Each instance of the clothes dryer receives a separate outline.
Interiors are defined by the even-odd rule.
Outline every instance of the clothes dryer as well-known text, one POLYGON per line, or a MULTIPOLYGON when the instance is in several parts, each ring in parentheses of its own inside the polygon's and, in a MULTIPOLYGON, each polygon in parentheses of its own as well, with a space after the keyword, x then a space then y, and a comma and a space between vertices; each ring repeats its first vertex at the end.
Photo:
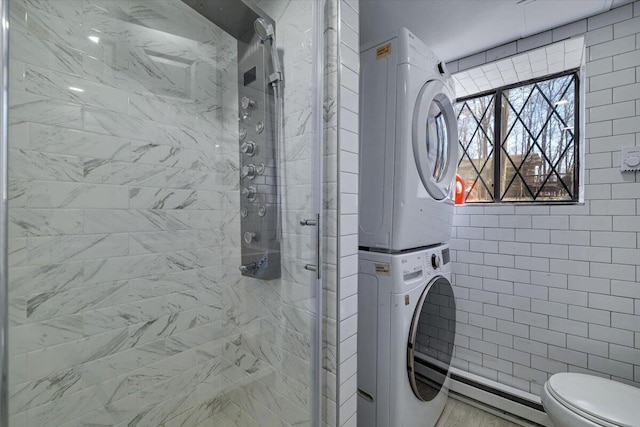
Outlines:
POLYGON ((366 251, 359 252, 358 315, 358 425, 362 427, 433 427, 442 413, 447 399, 449 383, 449 372, 455 337, 455 303, 451 282, 451 269, 448 245, 440 245, 433 248, 399 254, 389 254, 366 251))
POLYGON ((457 123, 453 107, 455 100, 453 79, 443 63, 418 39, 406 29, 401 29, 398 34, 361 51, 360 95, 360 131, 359 246, 382 249, 392 252, 447 242, 450 237, 453 214, 452 190, 458 157, 458 140, 457 123))

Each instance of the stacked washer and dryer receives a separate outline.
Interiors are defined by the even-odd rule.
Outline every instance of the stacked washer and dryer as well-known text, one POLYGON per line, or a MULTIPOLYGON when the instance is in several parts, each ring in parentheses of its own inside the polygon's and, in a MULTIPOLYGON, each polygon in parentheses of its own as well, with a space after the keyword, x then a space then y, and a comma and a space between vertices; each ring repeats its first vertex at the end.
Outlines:
POLYGON ((455 338, 455 303, 451 283, 451 268, 448 245, 453 217, 452 189, 458 157, 457 125, 452 103, 455 98, 452 78, 441 61, 406 28, 365 48, 361 53, 360 155, 358 329, 358 425, 362 427, 433 427, 441 414, 447 398, 450 366, 455 338))

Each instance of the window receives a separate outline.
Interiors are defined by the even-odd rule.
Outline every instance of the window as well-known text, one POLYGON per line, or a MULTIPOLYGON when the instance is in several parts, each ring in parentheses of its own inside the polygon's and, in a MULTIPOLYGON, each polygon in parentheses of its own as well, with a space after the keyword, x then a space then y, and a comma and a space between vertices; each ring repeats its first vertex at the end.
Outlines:
POLYGON ((491 92, 458 100, 456 107, 459 135, 459 155, 458 172, 466 184, 465 202, 577 202, 579 191, 578 182, 579 164, 578 113, 579 83, 577 70, 495 90, 491 92))

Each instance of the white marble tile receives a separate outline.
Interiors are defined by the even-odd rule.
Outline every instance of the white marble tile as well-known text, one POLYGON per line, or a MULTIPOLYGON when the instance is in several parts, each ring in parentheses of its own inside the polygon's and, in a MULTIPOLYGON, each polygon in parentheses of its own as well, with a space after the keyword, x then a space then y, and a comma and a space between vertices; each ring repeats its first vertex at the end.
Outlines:
POLYGON ((89 411, 99 406, 99 402, 94 393, 94 389, 83 389, 76 392, 59 398, 52 402, 39 406, 35 406, 27 411, 27 417, 29 425, 44 425, 48 424, 59 425, 76 418, 80 415, 89 411))
POLYGON ((10 149, 9 153, 11 160, 9 172, 13 178, 18 179, 48 180, 59 181, 82 181, 82 165, 79 157, 75 157, 44 153, 32 150, 24 150, 10 149))
MULTIPOLYGON (((47 320, 18 326, 13 329, 9 339, 11 354, 21 354, 39 349, 77 340, 84 338, 82 316, 78 315, 69 315, 67 316, 62 316, 47 320)), ((28 378, 32 378, 29 374, 28 378)))
POLYGON ((12 31, 10 40, 10 57, 25 63, 36 65, 57 71, 71 74, 80 75, 82 71, 82 55, 79 51, 58 45, 49 41, 39 39, 20 31, 12 31))
POLYGON ((17 179, 10 177, 8 184, 8 199, 10 202, 12 207, 20 208, 26 206, 27 198, 27 193, 29 189, 31 182, 25 179, 17 179))
POLYGON ((28 261, 30 265, 53 264, 64 262, 103 258, 110 257, 125 256, 129 254, 129 242, 127 234, 122 233, 120 234, 109 234, 75 235, 43 237, 33 237, 28 240, 27 251, 28 249, 28 261))
POLYGON ((23 296, 29 294, 33 294, 60 291, 61 290, 81 286, 83 283, 83 269, 84 267, 82 262, 75 262, 73 263, 64 263, 49 265, 17 267, 12 269, 11 278, 9 282, 9 289, 12 296, 23 296))
POLYGON ((70 234, 78 234, 82 232, 84 223, 83 214, 83 210, 71 209, 30 209, 17 208, 9 210, 9 218, 10 236, 46 236, 70 234))
POLYGON ((29 129, 30 125, 27 121, 19 124, 9 126, 8 132, 9 138, 9 149, 28 149, 30 144, 29 137, 29 129))
MULTIPOLYGON (((29 148, 45 153, 56 153, 81 157, 88 157, 99 159, 126 160, 130 159, 130 141, 126 139, 122 139, 114 137, 65 128, 31 123, 29 126, 29 148)), ((13 147, 14 135, 9 138, 13 147)))
POLYGON ((25 75, 25 90, 36 95, 62 100, 73 103, 97 107, 124 113, 127 113, 128 97, 126 92, 109 87, 105 85, 97 84, 68 74, 60 73, 36 66, 27 65, 25 75))
POLYGON ((197 359, 195 350, 191 351, 186 351, 152 364, 146 366, 140 369, 133 371, 128 374, 128 394, 133 393, 165 381, 196 365, 197 359))
POLYGON ((11 403, 11 409, 13 413, 24 411, 30 408, 57 402, 66 396, 82 389, 81 378, 80 372, 72 369, 65 371, 61 371, 46 377, 20 384, 13 385, 10 395, 11 403))
POLYGON ((147 231, 158 231, 167 229, 168 223, 165 212, 157 210, 117 209, 87 209, 83 211, 84 231, 91 234, 96 233, 146 232, 147 231))
POLYGON ((153 255, 131 256, 108 258, 101 260, 90 260, 84 262, 84 280, 86 284, 94 284, 118 281, 160 274, 168 271, 168 268, 166 256, 162 254, 155 254, 153 255))
POLYGON ((27 320, 34 321, 45 319, 52 319, 63 315, 80 313, 87 310, 100 308, 105 306, 121 304, 127 301, 126 282, 118 282, 111 284, 102 284, 99 286, 93 286, 67 290, 58 292, 52 292, 29 296, 27 300, 27 320))
POLYGON ((191 349, 207 342, 223 337, 226 333, 226 329, 222 324, 222 322, 215 322, 212 324, 196 327, 173 335, 166 338, 166 346, 167 354, 174 354, 191 349))
POLYGON ((207 159, 201 151, 185 149, 168 145, 162 145, 150 143, 143 143, 135 142, 132 147, 132 162, 137 164, 160 165, 173 168, 198 170, 202 166, 208 163, 207 159))
POLYGON ((190 98, 181 102, 172 97, 171 98, 154 95, 146 95, 130 94, 128 97, 128 105, 127 112, 136 117, 143 119, 163 122, 163 123, 195 129, 197 121, 197 104, 192 103, 190 98))
POLYGON ((86 386, 90 386, 95 384, 99 384, 116 376, 124 374, 154 363, 167 357, 165 350, 165 340, 163 339, 155 342, 137 347, 105 357, 83 364, 83 381, 86 386))
POLYGON ((8 249, 9 267, 15 267, 22 266, 26 265, 27 261, 27 238, 16 238, 10 237, 8 240, 8 249))
POLYGON ((139 164, 135 164, 104 159, 86 159, 83 166, 84 182, 90 183, 118 185, 145 185, 164 186, 166 181, 165 169, 160 166, 156 166, 139 164))
POLYGON ((82 129, 83 122, 82 111, 82 106, 65 101, 52 98, 43 97, 25 92, 10 90, 9 124, 12 125, 28 122, 33 122, 37 123, 67 127, 73 129, 82 129))
POLYGON ((129 115, 92 107, 82 107, 82 115, 83 129, 89 131, 124 138, 135 139, 158 143, 163 143, 166 139, 166 133, 164 124, 136 118, 129 115))

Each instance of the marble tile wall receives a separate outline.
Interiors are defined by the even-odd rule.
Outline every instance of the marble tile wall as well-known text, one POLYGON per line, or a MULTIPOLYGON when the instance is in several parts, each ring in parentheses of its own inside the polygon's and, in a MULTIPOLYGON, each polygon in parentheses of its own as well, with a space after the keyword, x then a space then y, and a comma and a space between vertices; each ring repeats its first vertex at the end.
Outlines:
POLYGON ((58 0, 54 1, 16 0, 11 2, 10 161, 10 397, 12 426, 142 425, 147 426, 306 425, 310 416, 312 299, 310 291, 311 275, 301 267, 313 259, 312 231, 299 229, 299 217, 309 215, 314 135, 311 123, 312 58, 311 1, 264 1, 260 6, 277 21, 278 46, 284 62, 285 86, 284 216, 282 250, 282 279, 267 282, 243 278, 239 273, 239 208, 235 40, 177 0, 58 0))

